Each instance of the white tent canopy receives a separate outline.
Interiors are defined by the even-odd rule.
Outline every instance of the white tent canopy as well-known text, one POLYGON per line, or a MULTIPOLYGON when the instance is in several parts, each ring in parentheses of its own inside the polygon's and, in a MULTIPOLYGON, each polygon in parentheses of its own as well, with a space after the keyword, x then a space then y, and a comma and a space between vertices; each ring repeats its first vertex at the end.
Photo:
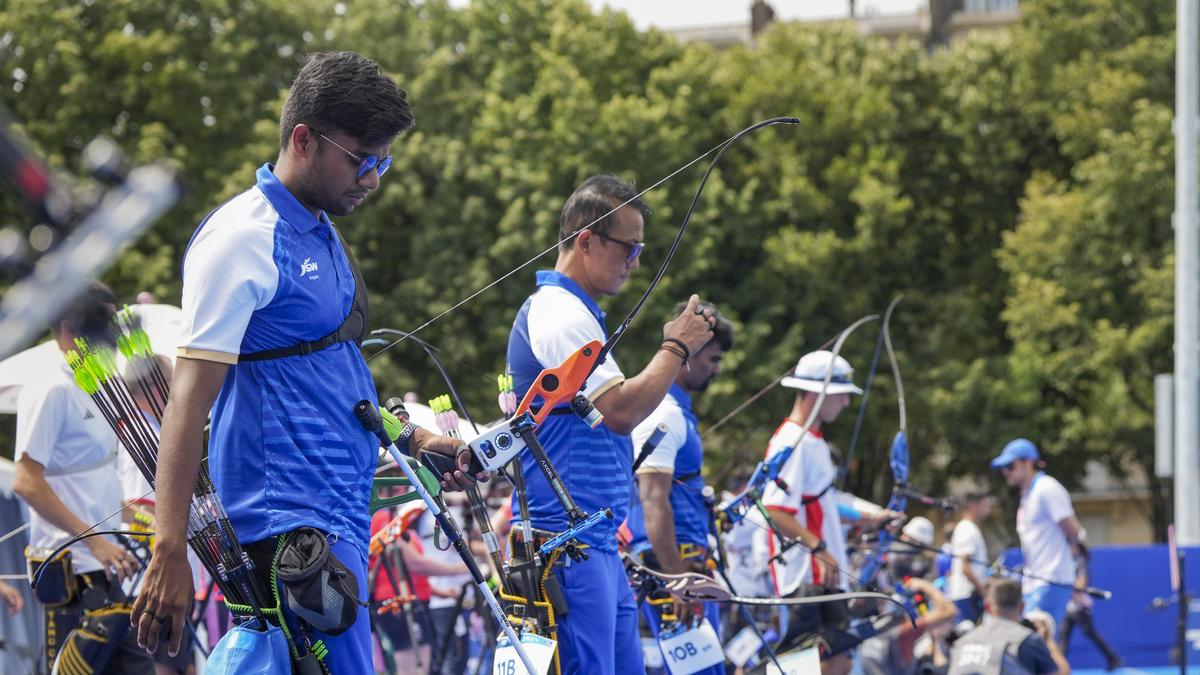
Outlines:
MULTIPOLYGON (((56 343, 49 341, 23 351, 0 362, 0 414, 15 414, 18 394, 24 385, 44 377, 62 364, 64 358, 56 343)), ((142 324, 150 338, 154 351, 174 361, 180 331, 181 311, 179 307, 159 304, 140 304, 132 306, 133 311, 141 318, 142 324)))

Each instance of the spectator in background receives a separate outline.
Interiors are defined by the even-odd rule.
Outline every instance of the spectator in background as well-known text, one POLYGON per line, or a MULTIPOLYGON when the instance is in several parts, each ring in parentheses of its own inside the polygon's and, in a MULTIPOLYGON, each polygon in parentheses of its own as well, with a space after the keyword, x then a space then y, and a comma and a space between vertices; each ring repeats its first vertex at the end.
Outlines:
POLYGON ((997 458, 991 462, 992 468, 1000 470, 1009 486, 1020 490, 1020 502, 1016 520, 1025 568, 1031 574, 1023 579, 1024 604, 1031 610, 1039 609, 1049 614, 1058 625, 1063 622, 1075 577, 1075 552, 1081 527, 1075 515, 1068 492, 1059 482, 1042 471, 1044 464, 1035 445, 1027 439, 1019 438, 1008 443, 997 458))
MULTIPOLYGON (((1067 613, 1060 632, 1060 647, 1065 656, 1068 651, 1070 636, 1075 626, 1081 627, 1084 633, 1105 656, 1107 663, 1106 669, 1110 671, 1120 667, 1124 663, 1121 659, 1098 631, 1095 626, 1092 615, 1093 598, 1083 591, 1074 591, 1067 608, 1067 613)), ((1090 552, 1084 541, 1085 532, 1081 531, 1078 547, 1079 555, 1076 560, 1076 588, 1087 588, 1090 584, 1090 552)))
POLYGON ((960 637, 952 646, 948 675, 991 675, 996 673, 1069 674, 1071 669, 1053 638, 1053 629, 1047 621, 1021 622, 1024 606, 1020 584, 1012 579, 993 579, 989 586, 985 598, 986 615, 979 626, 960 637))
POLYGON ((945 593, 952 564, 952 553, 951 542, 953 531, 958 522, 953 521, 946 521, 943 525, 941 533, 942 544, 935 558, 934 567, 935 578, 934 582, 935 588, 945 593))
POLYGON ((965 495, 961 521, 955 526, 950 543, 952 562, 945 595, 958 607, 960 618, 976 622, 982 613, 983 599, 986 592, 986 581, 988 553, 987 546, 978 524, 987 518, 992 508, 992 497, 978 492, 971 492, 965 495))
MULTIPOLYGON (((663 401, 633 432, 633 448, 638 453, 659 426, 666 429, 666 434, 637 470, 635 479, 639 489, 633 493, 627 523, 632 534, 630 549, 648 567, 670 574, 689 572, 708 573, 707 563, 714 561, 709 548, 710 512, 704 496, 705 482, 702 475, 705 456, 697 418, 693 408, 693 397, 704 391, 720 371, 720 363, 733 344, 734 327, 711 303, 701 303, 700 308, 714 316, 713 338, 690 357, 687 367, 679 370, 663 401)), ((716 603, 690 604, 676 599, 672 613, 681 619, 698 613, 706 617, 721 638, 720 606, 716 603)), ((646 603, 641 606, 651 637, 658 639, 661 627, 661 610, 646 603)), ((717 664, 703 671, 723 675, 724 665, 717 664)), ((674 311, 680 313, 687 307, 681 303, 674 311)))
MULTIPOLYGON (((70 367, 63 361, 58 368, 22 388, 18 396, 14 491, 30 507, 30 561, 32 565, 73 536, 90 529, 120 530, 121 492, 117 474, 117 439, 94 401, 77 387, 70 367)), ((107 628, 111 619, 128 628, 128 609, 120 582, 134 575, 140 566, 135 556, 109 535, 89 537, 71 546, 56 586, 44 576, 36 595, 45 604, 51 587, 60 590, 54 606, 45 605, 45 665, 48 672, 74 629, 82 624, 90 627, 89 635, 102 635, 105 643, 117 642, 117 646, 107 650, 88 666, 101 672, 153 673, 151 658, 137 647, 133 631, 107 628), (124 611, 125 617, 114 616, 124 611)), ((116 309, 114 294, 105 286, 95 281, 50 325, 53 338, 62 353, 74 349, 76 337, 112 344, 110 323, 116 309)))
MULTIPOLYGON (((426 510, 416 524, 416 530, 419 535, 423 552, 421 557, 450 569, 461 570, 456 574, 446 574, 431 572, 428 581, 430 588, 430 597, 428 603, 432 633, 430 637, 430 675, 460 675, 466 671, 468 653, 468 644, 465 620, 460 618, 462 614, 461 596, 465 585, 474 588, 473 580, 454 547, 439 548, 435 537, 436 519, 426 510)), ((469 520, 460 503, 449 507, 457 521, 469 532, 467 525, 469 520)), ((418 561, 415 555, 406 555, 410 568, 426 569, 423 561, 418 561)))

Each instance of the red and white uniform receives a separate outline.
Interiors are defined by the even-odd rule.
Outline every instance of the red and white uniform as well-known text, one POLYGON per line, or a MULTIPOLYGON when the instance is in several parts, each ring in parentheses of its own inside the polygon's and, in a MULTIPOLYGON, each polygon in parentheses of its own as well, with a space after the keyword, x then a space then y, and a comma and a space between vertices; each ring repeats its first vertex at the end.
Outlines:
MULTIPOLYGON (((779 477, 786 485, 786 491, 773 483, 768 484, 763 495, 763 503, 771 510, 783 511, 792 514, 801 525, 818 534, 826 544, 828 553, 836 559, 841 570, 848 569, 845 536, 838 510, 836 488, 831 487, 837 474, 828 445, 819 430, 810 430, 801 437, 803 425, 786 419, 778 428, 769 442, 766 453, 768 457, 789 447, 794 447, 791 457, 783 464, 779 477)), ((823 584, 818 570, 815 578, 810 554, 802 546, 794 546, 783 555, 783 564, 770 563, 770 576, 778 595, 782 597, 793 593, 802 583, 823 584)), ((761 529, 756 535, 755 548, 764 552, 769 560, 778 552, 778 543, 773 534, 761 529)))

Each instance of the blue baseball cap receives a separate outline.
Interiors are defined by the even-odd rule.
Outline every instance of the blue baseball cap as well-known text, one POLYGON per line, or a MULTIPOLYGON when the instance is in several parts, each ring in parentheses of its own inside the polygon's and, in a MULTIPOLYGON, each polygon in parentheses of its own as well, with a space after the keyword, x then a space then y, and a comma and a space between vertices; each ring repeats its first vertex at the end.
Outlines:
POLYGON ((999 469, 1009 465, 1013 462, 1020 459, 1039 460, 1040 456, 1036 446, 1029 440, 1022 438, 1018 438, 1007 443, 1002 450, 1001 454, 990 462, 993 469, 999 469))

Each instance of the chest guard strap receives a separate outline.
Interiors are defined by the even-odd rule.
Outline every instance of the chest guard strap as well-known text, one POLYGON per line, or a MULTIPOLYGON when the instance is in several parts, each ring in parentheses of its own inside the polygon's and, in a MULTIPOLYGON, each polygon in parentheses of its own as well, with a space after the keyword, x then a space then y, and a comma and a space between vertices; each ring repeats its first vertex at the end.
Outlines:
POLYGON ((340 233, 335 229, 342 249, 345 253, 355 284, 355 291, 350 311, 341 324, 335 331, 315 341, 304 342, 296 345, 238 355, 239 362, 270 360, 298 355, 305 355, 322 350, 340 343, 352 341, 360 345, 366 334, 368 314, 368 298, 360 269, 353 254, 340 233))

